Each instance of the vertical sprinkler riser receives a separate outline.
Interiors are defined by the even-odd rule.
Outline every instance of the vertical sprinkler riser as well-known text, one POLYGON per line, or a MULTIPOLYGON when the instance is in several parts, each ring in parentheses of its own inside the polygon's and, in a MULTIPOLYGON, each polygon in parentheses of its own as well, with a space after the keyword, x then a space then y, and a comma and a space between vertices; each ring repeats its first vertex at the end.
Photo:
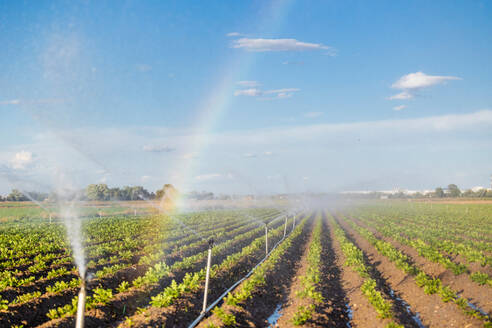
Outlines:
POLYGON ((83 328, 84 326, 85 307, 86 297, 86 280, 84 276, 82 279, 81 287, 78 296, 77 312, 76 319, 76 323, 75 328, 83 328))
POLYGON ((265 226, 265 243, 266 257, 268 254, 268 228, 266 224, 265 226))
POLYGON ((283 238, 285 238, 287 229, 287 225, 288 217, 286 216, 285 220, 284 231, 283 238))
POLYGON ((207 300, 209 285, 210 270, 211 264, 212 249, 214 241, 211 237, 208 242, 209 246, 208 250, 208 254, 206 272, 206 277, 204 295, 203 305, 202 309, 202 313, 205 313, 207 306, 207 300))

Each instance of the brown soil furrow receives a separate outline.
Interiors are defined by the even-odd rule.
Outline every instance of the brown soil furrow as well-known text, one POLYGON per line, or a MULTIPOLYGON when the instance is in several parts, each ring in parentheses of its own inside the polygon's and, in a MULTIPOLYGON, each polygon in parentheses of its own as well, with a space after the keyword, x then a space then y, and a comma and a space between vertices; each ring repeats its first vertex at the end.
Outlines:
MULTIPOLYGON (((276 310, 278 305, 286 303, 291 286, 293 277, 299 269, 301 262, 301 258, 307 246, 307 242, 311 235, 313 226, 311 217, 305 225, 301 234, 295 239, 290 247, 282 256, 280 261, 276 264, 275 268, 266 274, 264 287, 260 290, 255 290, 251 298, 246 301, 242 304, 240 309, 236 307, 224 306, 234 314, 237 322, 236 327, 269 327, 268 319, 276 310)), ((198 327, 206 327, 210 320, 205 320, 198 327)))
POLYGON ((410 257, 419 268, 427 274, 440 279, 442 283, 450 287, 457 292, 459 296, 467 298, 472 304, 474 304, 488 313, 492 313, 492 299, 490 296, 490 287, 486 286, 481 286, 470 280, 470 276, 464 273, 457 276, 450 270, 444 268, 441 264, 432 262, 418 254, 417 250, 410 246, 401 244, 393 239, 384 236, 371 227, 369 227, 358 220, 354 218, 350 218, 356 223, 368 229, 375 234, 376 237, 392 244, 396 248, 406 255, 410 257))
POLYGON ((334 240, 333 247, 336 259, 335 262, 340 271, 341 284, 346 295, 351 312, 351 318, 350 323, 351 327, 363 327, 372 328, 383 327, 392 321, 386 319, 380 319, 374 308, 363 294, 360 288, 363 283, 363 280, 358 273, 345 265, 345 257, 340 246, 340 243, 337 241, 333 232, 333 227, 330 223, 330 239, 334 240))
POLYGON ((412 276, 408 275, 397 267, 384 256, 378 253, 374 247, 354 230, 343 220, 337 220, 341 226, 352 239, 357 246, 363 250, 379 272, 382 272, 383 276, 393 290, 398 294, 409 304, 414 311, 420 314, 421 320, 425 326, 436 327, 483 327, 483 322, 477 319, 468 317, 453 303, 444 303, 437 294, 430 295, 426 295, 423 289, 417 286, 412 276))
MULTIPOLYGON (((304 248, 302 256, 299 262, 299 268, 296 273, 291 282, 287 300, 281 307, 281 316, 275 325, 278 327, 295 327, 292 322, 292 319, 299 306, 305 306, 309 304, 309 302, 296 296, 296 292, 297 292, 303 289, 301 277, 305 275, 309 266, 309 264, 307 260, 307 256, 309 251, 309 246, 313 239, 313 233, 311 232, 309 239, 304 248)), ((305 327, 312 327, 312 325, 306 324, 305 327)))

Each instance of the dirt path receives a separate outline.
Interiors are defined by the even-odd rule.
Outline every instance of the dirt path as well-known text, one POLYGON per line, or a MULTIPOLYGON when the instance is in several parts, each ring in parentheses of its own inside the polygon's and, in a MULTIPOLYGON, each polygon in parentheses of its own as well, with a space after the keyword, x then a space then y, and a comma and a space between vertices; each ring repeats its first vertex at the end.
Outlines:
POLYGON ((477 319, 467 317, 454 303, 444 303, 438 295, 426 295, 423 289, 417 286, 412 276, 408 275, 397 267, 384 256, 379 254, 373 246, 355 231, 343 220, 338 220, 339 224, 346 232, 358 247, 362 249, 374 265, 377 270, 382 273, 382 277, 386 280, 393 290, 397 294, 409 304, 413 310, 420 314, 421 320, 425 326, 432 327, 483 327, 483 322, 477 319))

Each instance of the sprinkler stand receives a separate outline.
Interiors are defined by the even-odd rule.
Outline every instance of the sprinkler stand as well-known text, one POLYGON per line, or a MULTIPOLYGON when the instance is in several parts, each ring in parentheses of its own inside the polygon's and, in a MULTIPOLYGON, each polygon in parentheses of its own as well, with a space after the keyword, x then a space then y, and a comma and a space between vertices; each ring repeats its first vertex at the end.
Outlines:
POLYGON ((286 215, 285 219, 284 232, 283 237, 284 239, 286 235, 287 225, 288 218, 286 215))
POLYGON ((209 284, 210 271, 211 263, 212 249, 214 241, 211 237, 208 242, 209 246, 208 251, 207 265, 206 272, 206 277, 204 295, 202 313, 205 313, 207 306, 207 300, 209 284))
POLYGON ((265 225, 265 241, 266 253, 266 257, 268 254, 268 228, 266 224, 265 225))
POLYGON ((82 281, 80 290, 78 296, 77 312, 76 317, 76 323, 75 328, 83 328, 84 326, 85 307, 86 297, 86 293, 85 278, 83 278, 82 281))

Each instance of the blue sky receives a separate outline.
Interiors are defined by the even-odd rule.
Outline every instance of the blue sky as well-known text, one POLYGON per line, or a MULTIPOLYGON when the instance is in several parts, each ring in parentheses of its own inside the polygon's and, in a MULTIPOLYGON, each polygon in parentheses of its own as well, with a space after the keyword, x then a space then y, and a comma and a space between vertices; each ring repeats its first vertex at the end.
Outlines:
POLYGON ((0 3, 0 122, 1 194, 13 187, 27 189, 79 187, 96 181, 114 185, 139 184, 153 190, 170 181, 183 190, 211 190, 217 192, 248 192, 323 191, 396 188, 427 189, 455 182, 462 187, 487 186, 492 172, 492 39, 492 3, 485 1, 179 1, 37 1, 5 1, 0 3))

